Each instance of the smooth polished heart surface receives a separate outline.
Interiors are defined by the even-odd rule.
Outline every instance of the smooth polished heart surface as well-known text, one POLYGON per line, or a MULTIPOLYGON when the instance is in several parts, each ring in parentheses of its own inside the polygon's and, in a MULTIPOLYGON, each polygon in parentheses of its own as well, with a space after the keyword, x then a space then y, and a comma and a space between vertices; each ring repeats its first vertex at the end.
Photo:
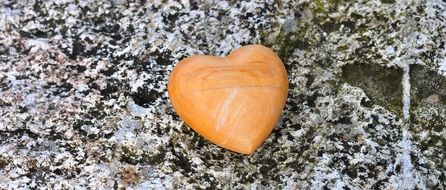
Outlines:
POLYGON ((218 57, 202 55, 194 55, 180 61, 174 68, 169 78, 168 87, 169 98, 176 112, 190 127, 210 141, 224 148, 243 154, 251 154, 265 141, 277 123, 285 104, 288 92, 288 83, 286 70, 280 58, 269 48, 259 45, 247 45, 233 51, 226 57, 218 57))

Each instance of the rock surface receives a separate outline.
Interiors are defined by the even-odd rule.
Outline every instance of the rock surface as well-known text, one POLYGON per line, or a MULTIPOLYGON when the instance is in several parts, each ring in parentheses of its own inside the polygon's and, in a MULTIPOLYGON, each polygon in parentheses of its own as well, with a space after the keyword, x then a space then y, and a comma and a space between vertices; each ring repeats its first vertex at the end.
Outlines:
POLYGON ((150 1, 145 3, 120 0, 108 1, 5 1, 0 4, 0 189, 40 188, 57 189, 108 189, 113 188, 144 189, 148 188, 167 189, 322 189, 442 189, 446 188, 446 46, 446 2, 438 0, 405 1, 401 0, 348 1, 332 0, 270 1, 150 1), (174 112, 168 100, 166 89, 168 76, 175 63, 190 54, 205 54, 222 56, 243 45, 259 43, 272 47, 282 58, 289 74, 290 90, 283 117, 263 146, 249 157, 224 150, 203 139, 184 124, 174 112))

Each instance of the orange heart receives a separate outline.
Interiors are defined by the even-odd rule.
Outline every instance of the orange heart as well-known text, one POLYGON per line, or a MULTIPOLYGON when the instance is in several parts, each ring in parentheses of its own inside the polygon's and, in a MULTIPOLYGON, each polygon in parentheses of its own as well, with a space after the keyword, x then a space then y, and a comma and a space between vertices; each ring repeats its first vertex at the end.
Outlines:
POLYGON ((278 121, 287 98, 288 90, 288 83, 286 70, 280 58, 269 48, 259 45, 248 45, 233 51, 226 58, 202 55, 194 55, 180 61, 174 68, 170 76, 168 86, 169 97, 174 108, 180 117, 192 128, 207 139, 220 146, 239 153, 249 154, 255 151, 267 138, 278 121))

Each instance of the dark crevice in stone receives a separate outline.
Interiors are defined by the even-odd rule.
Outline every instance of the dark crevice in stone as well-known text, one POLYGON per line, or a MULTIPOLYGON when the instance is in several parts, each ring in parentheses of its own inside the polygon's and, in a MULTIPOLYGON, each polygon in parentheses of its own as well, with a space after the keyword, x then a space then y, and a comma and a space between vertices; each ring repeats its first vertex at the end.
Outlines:
POLYGON ((137 105, 147 108, 151 105, 153 105, 153 101, 154 103, 160 96, 161 98, 163 93, 152 89, 144 88, 139 87, 137 92, 133 93, 131 96, 133 100, 137 105))
MULTIPOLYGON (((39 134, 37 134, 28 129, 24 128, 20 128, 12 131, 0 131, 0 136, 6 136, 6 138, 8 138, 16 136, 22 137, 20 136, 26 135, 31 138, 36 139, 40 137, 39 134)), ((2 137, 1 139, 3 139, 2 137)))
POLYGON ((183 171, 181 173, 189 177, 192 171, 193 172, 195 170, 191 165, 191 164, 188 158, 186 158, 183 154, 179 153, 171 152, 174 153, 175 157, 172 161, 175 165, 176 166, 183 171))

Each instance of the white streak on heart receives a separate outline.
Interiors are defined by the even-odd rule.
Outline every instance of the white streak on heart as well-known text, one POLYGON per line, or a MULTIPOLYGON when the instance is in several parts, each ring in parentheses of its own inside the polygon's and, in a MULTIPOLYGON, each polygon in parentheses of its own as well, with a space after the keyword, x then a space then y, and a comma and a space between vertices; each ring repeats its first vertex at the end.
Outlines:
POLYGON ((232 104, 239 92, 239 89, 234 89, 234 90, 230 92, 230 93, 224 102, 220 109, 216 129, 217 132, 220 129, 227 119, 228 118, 227 116, 231 110, 231 106, 230 105, 232 104))
MULTIPOLYGON (((234 129, 238 124, 238 120, 239 121, 241 117, 237 117, 239 118, 234 122, 232 122, 233 126, 230 128, 229 132, 225 135, 224 139, 226 139, 221 143, 224 145, 228 142, 230 138, 228 138, 228 136, 231 137, 233 135, 234 129)), ((233 112, 231 116, 231 120, 232 120, 239 115, 240 111, 245 107, 245 99, 243 98, 240 104, 237 106, 236 111, 233 112)))
MULTIPOLYGON (((234 117, 238 116, 238 115, 242 109, 243 109, 245 104, 244 99, 242 99, 241 103, 238 105, 236 111, 235 110, 231 116, 231 121, 234 117)), ((237 117, 239 118, 236 120, 237 121, 232 123, 238 123, 238 122, 241 117, 237 117)))

